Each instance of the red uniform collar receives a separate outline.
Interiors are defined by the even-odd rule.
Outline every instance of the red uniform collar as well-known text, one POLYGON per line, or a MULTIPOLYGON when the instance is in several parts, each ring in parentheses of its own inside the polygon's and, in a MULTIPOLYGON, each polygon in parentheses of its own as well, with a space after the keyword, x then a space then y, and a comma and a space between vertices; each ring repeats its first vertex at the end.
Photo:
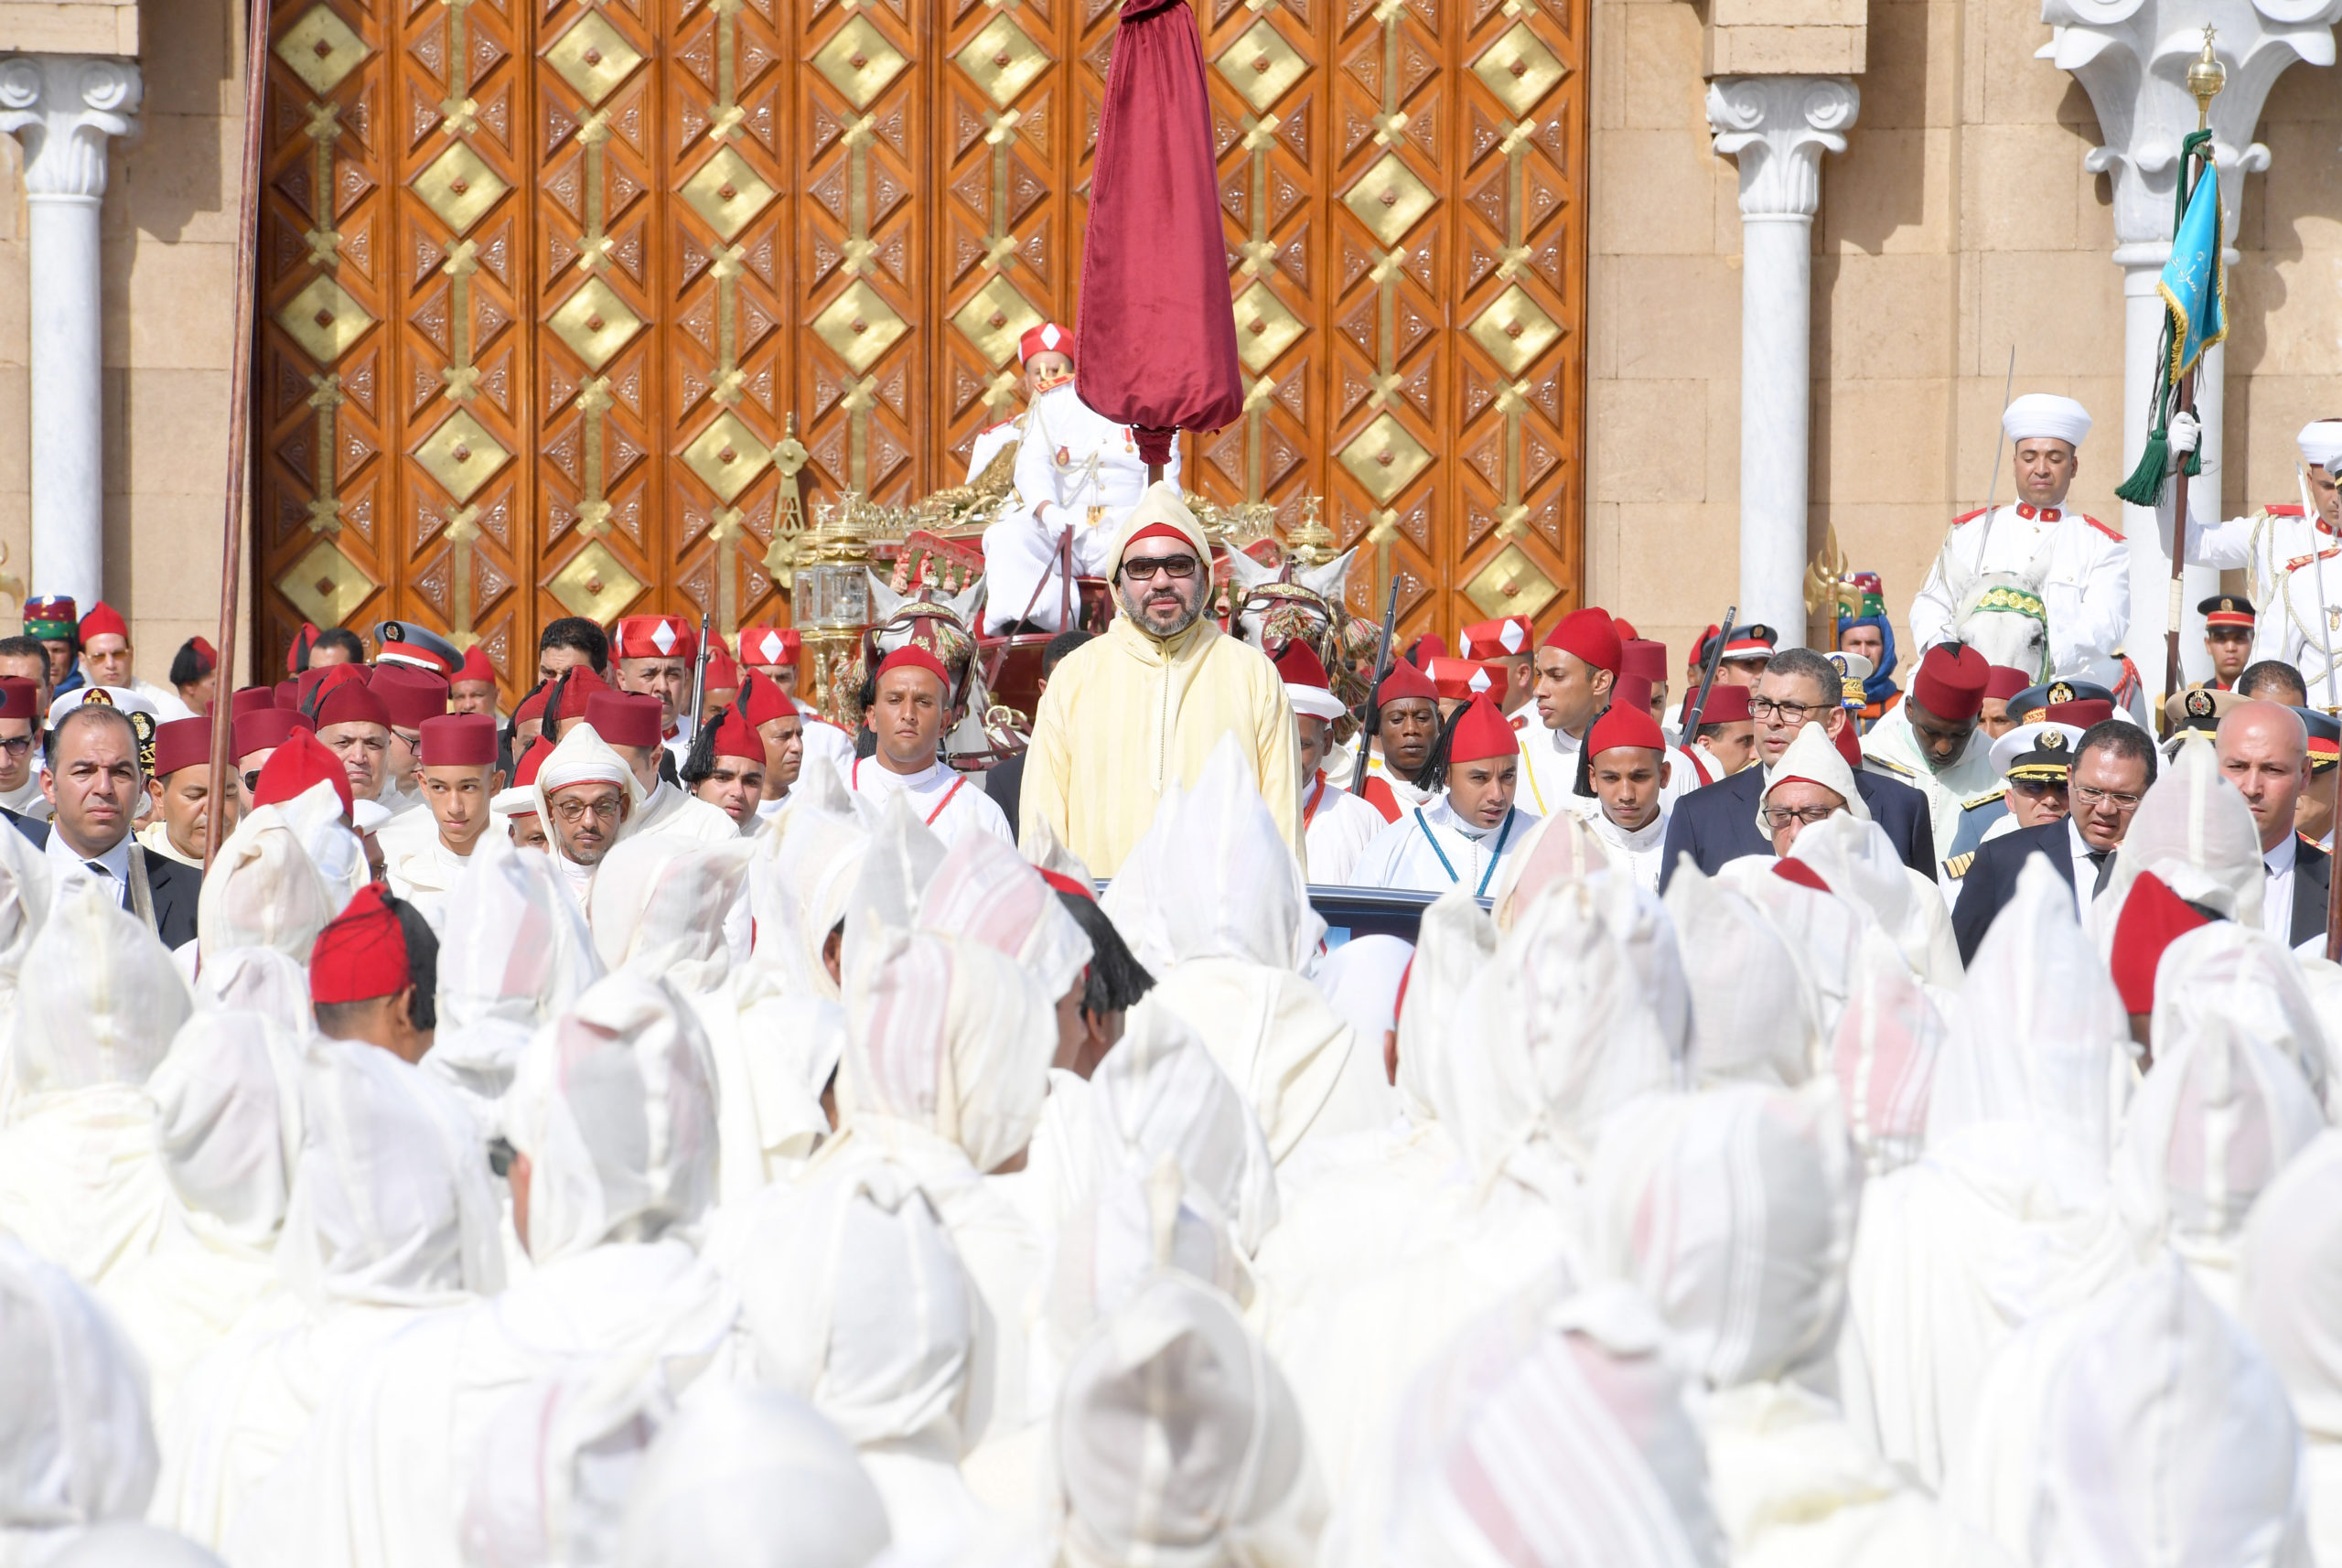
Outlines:
POLYGON ((2062 510, 2057 507, 2036 508, 2028 503, 2019 503, 2015 509, 2020 518, 2029 521, 2037 521, 2045 522, 2057 522, 2062 516, 2062 510))

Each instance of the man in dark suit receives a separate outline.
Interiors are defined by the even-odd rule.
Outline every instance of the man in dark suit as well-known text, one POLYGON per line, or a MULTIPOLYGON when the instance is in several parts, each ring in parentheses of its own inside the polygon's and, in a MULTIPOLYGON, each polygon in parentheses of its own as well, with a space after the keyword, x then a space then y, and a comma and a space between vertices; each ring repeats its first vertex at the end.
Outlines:
POLYGON ((2262 929, 2287 945, 2294 946, 2326 934, 2330 865, 2328 854, 2294 831, 2296 802, 2311 779, 2306 729, 2292 707, 2258 698, 2233 707, 2219 722, 2214 742, 2223 775, 2238 789, 2253 813, 2265 870, 2262 929))
POLYGON ((91 701, 60 714, 48 742, 42 787, 55 811, 48 824, 10 813, 10 824, 41 849, 59 878, 79 868, 109 883, 124 908, 147 919, 166 947, 176 948, 195 938, 201 870, 175 862, 139 844, 131 835, 136 801, 144 792, 136 731, 120 709, 91 701))
POLYGON ((2111 873, 2113 852, 2124 837, 2139 801, 2155 778, 2156 755, 2152 734, 2128 720, 2110 719, 2090 727, 2077 745, 2068 788, 2069 816, 1983 843, 1961 884, 1952 923, 1963 963, 1972 960, 1994 918, 2014 895, 2024 862, 2035 853, 2042 854, 2078 894, 2078 909, 2086 908, 2111 873), (2077 875, 2088 873, 2087 893, 2077 875))
MULTIPOLYGON (((1807 649, 1790 648, 1777 653, 1750 692, 1750 709, 1756 731, 1757 762, 1718 782, 1681 796, 1671 809, 1663 850, 1662 891, 1684 855, 1711 875, 1728 861, 1752 855, 1771 856, 1775 851, 1757 828, 1756 814, 1767 770, 1785 753, 1804 724, 1819 723, 1834 741, 1852 719, 1842 703, 1842 678, 1827 660, 1807 649)), ((1889 779, 1857 770, 1854 781, 1868 811, 1907 865, 1933 878, 1936 860, 1928 807, 1923 793, 1889 779)))

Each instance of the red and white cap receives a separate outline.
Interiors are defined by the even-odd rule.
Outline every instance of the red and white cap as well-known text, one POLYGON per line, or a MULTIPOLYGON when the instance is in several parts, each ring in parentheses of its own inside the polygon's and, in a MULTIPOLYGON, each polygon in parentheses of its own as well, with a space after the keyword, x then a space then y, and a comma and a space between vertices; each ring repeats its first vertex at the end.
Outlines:
POLYGON ((1460 630, 1458 651, 1465 659, 1480 660, 1530 655, 1533 649, 1534 638, 1533 624, 1529 617, 1517 615, 1466 625, 1460 630))
POLYGON ((1500 667, 1463 659, 1434 657, 1426 660, 1423 672, 1430 678, 1440 698, 1449 700, 1466 700, 1483 695, 1501 708, 1509 687, 1507 672, 1500 667))
POLYGON ((1018 351, 1020 366, 1027 362, 1037 354, 1046 352, 1061 353, 1070 360, 1074 354, 1074 335, 1070 330, 1057 324, 1046 322, 1025 332, 1019 339, 1018 351))
POLYGON ((768 623, 759 623, 742 628, 738 635, 738 659, 750 666, 765 668, 792 666, 798 662, 801 650, 801 636, 796 628, 779 627, 768 623))
POLYGON ((1321 660, 1307 644, 1296 639, 1275 661, 1289 702, 1296 714, 1319 718, 1329 722, 1342 717, 1346 710, 1330 690, 1330 682, 1321 660))
POLYGON ((693 659, 696 657, 696 632, 683 617, 670 615, 645 615, 622 618, 617 626, 617 644, 613 650, 616 658, 671 658, 693 659))

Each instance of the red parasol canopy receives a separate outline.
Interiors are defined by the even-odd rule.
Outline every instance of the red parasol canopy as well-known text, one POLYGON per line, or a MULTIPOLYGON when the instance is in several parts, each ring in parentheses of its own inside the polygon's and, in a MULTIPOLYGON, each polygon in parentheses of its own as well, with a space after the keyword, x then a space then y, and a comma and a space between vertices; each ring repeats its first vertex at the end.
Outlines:
POLYGON ((1080 400, 1107 419, 1133 427, 1144 462, 1166 464, 1177 429, 1217 429, 1234 423, 1242 411, 1243 393, 1217 188, 1203 57, 1197 22, 1187 0, 1124 0, 1112 48, 1090 184, 1077 332, 1082 350, 1076 371, 1080 400))

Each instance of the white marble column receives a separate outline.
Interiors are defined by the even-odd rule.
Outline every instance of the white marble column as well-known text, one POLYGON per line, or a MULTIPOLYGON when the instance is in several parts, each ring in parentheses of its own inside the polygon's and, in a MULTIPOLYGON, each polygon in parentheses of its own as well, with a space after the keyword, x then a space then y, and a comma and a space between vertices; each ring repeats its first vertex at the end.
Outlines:
POLYGON ((1719 79, 1709 85, 1707 111, 1717 153, 1737 158, 1743 220, 1743 341, 1740 505, 1741 560, 1740 619, 1773 625, 1787 643, 1805 639, 1810 395, 1811 229, 1820 197, 1819 161, 1823 152, 1842 152, 1860 106, 1857 88, 1842 77, 1768 76, 1719 79))
MULTIPOLYGON (((2269 91, 2280 75, 2296 62, 2330 66, 2337 58, 2331 25, 2342 16, 2342 0, 2043 0, 2042 16, 2054 33, 2038 56, 2070 73, 2090 96, 2104 143, 2085 155, 2085 168, 2112 177, 2117 242, 2112 260, 2123 271, 2124 368, 2119 478, 2130 473, 2147 440, 2164 313, 2155 285, 2170 251, 2180 147, 2198 122, 2197 105, 2185 87, 2186 70, 2201 53, 2204 26, 2215 27, 2215 51, 2228 70, 2226 87, 2212 105, 2213 148, 2220 177, 2226 235, 2234 236, 2245 177, 2269 166, 2269 149, 2251 139, 2269 91)), ((2161 508, 2122 507, 2122 524, 2130 552, 2132 617, 2124 646, 2154 703, 2164 694, 2175 489, 2167 487, 2161 508)), ((2197 528, 2223 516, 2221 466, 2225 351, 2217 348, 2204 356, 2194 391, 2204 426, 2202 472, 2189 483, 2189 525, 2197 528)), ((2190 567, 2183 575, 2180 622, 2183 679, 2201 679, 2209 672, 2196 604, 2217 590, 2217 571, 2190 567)), ((2102 429, 2111 428, 2116 411, 2093 409, 2102 429)), ((2231 295, 2231 308, 2251 308, 2231 295)))
POLYGON ((102 596, 104 485, 101 294, 100 210, 106 185, 109 140, 131 133, 143 90, 137 66, 127 60, 70 55, 27 55, 0 59, 0 131, 14 134, 23 146, 28 233, 32 527, 31 585, 38 595, 71 595, 84 608, 102 596))

